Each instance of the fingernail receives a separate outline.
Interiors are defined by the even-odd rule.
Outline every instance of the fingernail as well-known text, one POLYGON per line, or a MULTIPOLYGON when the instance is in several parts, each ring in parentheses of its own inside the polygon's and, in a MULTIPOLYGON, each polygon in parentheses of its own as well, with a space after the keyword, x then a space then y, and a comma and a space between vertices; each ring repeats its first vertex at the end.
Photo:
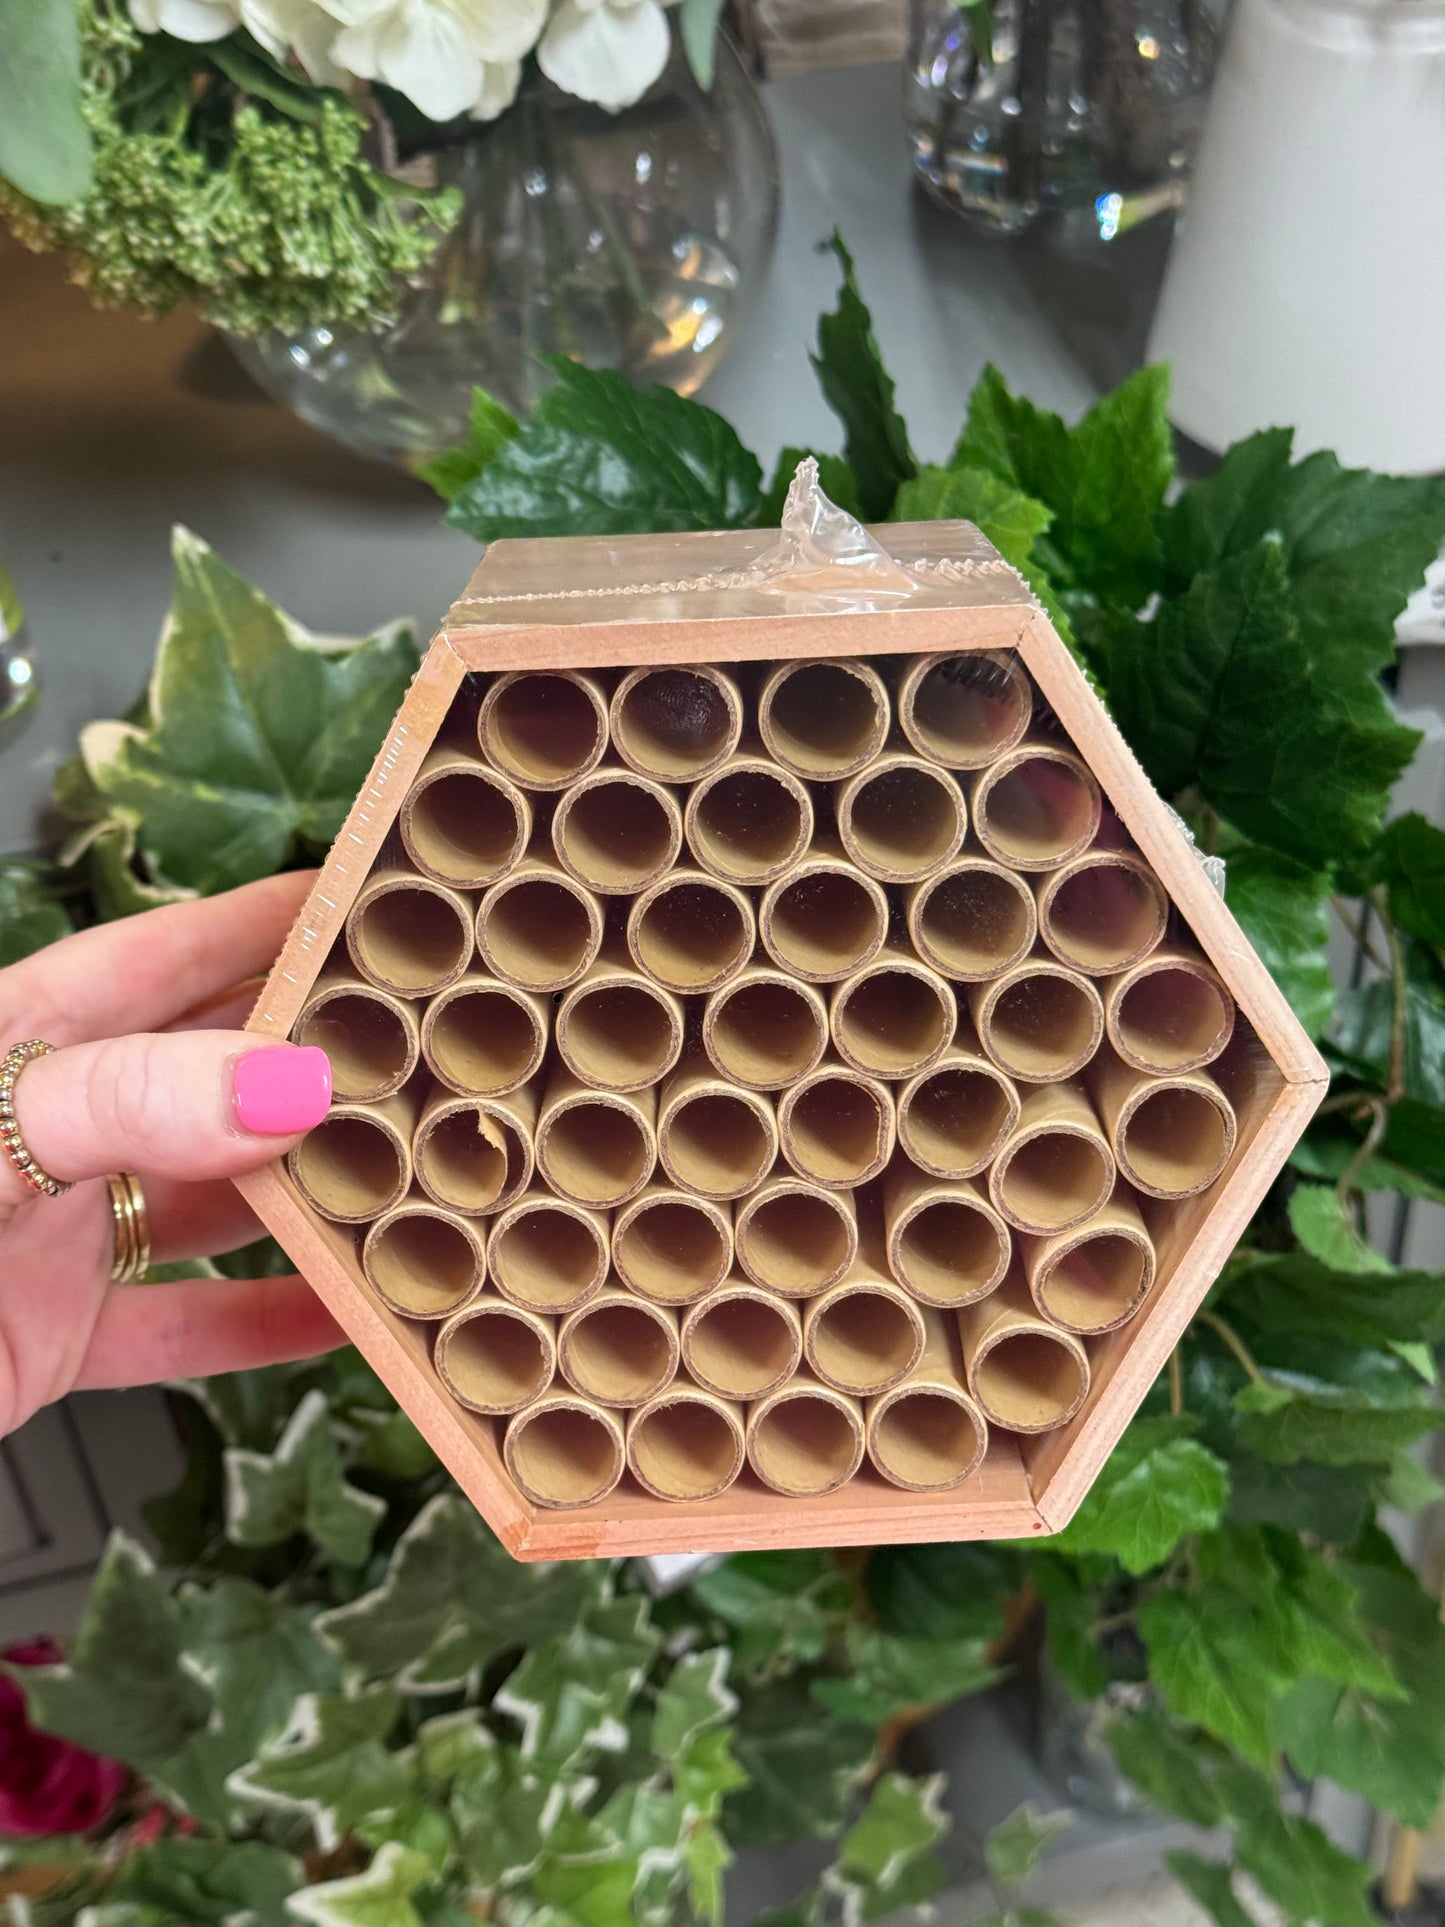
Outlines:
POLYGON ((243 1130, 258 1135, 289 1136, 312 1128, 328 1113, 332 1094, 331 1068, 326 1053, 318 1048, 281 1045, 257 1048, 243 1055, 236 1064, 233 1083, 233 1099, 236 1118, 243 1130))

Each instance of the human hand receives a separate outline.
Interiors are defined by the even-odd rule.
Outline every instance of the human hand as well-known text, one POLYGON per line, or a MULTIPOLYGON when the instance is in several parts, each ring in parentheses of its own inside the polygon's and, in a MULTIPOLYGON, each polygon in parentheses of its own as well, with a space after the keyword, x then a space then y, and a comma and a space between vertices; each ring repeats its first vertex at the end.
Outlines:
POLYGON ((259 1236, 262 1228, 228 1180, 285 1153, 330 1103, 330 1072, 321 1052, 264 1044, 236 1029, 255 996, 245 985, 271 966, 312 878, 289 873, 217 897, 168 907, 78 933, 0 971, 0 1054, 26 1039, 45 1039, 56 1050, 25 1065, 13 1090, 14 1115, 26 1148, 44 1172, 75 1187, 58 1199, 35 1194, 0 1153, 0 1437, 70 1389, 114 1387, 249 1367, 316 1354, 343 1342, 342 1331, 299 1277, 111 1286, 115 1225, 105 1175, 132 1171, 144 1180, 154 1262, 227 1253, 259 1236))

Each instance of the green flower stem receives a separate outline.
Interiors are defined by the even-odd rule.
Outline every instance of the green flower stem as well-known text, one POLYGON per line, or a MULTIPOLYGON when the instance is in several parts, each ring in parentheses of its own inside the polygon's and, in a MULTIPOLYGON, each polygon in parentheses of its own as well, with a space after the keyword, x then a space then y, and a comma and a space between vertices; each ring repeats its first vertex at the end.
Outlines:
POLYGON ((1233 1328, 1213 1310, 1207 1309, 1197 1314, 1199 1322, 1213 1330, 1234 1356, 1253 1384, 1263 1385, 1268 1382, 1266 1376, 1233 1328))

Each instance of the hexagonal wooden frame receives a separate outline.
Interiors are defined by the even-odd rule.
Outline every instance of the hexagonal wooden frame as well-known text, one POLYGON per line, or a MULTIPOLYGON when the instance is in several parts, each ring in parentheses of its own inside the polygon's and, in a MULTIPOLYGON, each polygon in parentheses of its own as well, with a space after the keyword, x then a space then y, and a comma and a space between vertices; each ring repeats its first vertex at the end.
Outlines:
POLYGON ((962 1486, 938 1495, 890 1487, 868 1466, 830 1496, 795 1501, 767 1490, 748 1472, 721 1497, 689 1503, 662 1503, 625 1482, 607 1498, 577 1511, 548 1511, 528 1503, 505 1473, 491 1423, 453 1404, 434 1376, 426 1332, 389 1312, 364 1285, 348 1230, 321 1219, 298 1195, 280 1163, 240 1181, 241 1189, 510 1551, 522 1560, 1044 1535, 1067 1524, 1283 1164, 1328 1084, 1326 1067, 1205 873, 1198 857, 1023 582, 969 523, 894 524, 873 533, 928 585, 913 595, 840 610, 837 597, 794 588, 718 586, 707 579, 747 569, 778 541, 773 531, 494 543, 430 648, 247 1025, 267 1038, 287 1037, 462 680, 469 672, 556 666, 583 668, 1014 648, 1234 998, 1250 1029, 1225 1060, 1240 1131, 1225 1173, 1203 1195, 1180 1202, 1158 1249, 1158 1281, 1137 1317, 1096 1344, 1089 1399, 1069 1426, 1034 1438, 995 1434, 983 1464, 962 1486))

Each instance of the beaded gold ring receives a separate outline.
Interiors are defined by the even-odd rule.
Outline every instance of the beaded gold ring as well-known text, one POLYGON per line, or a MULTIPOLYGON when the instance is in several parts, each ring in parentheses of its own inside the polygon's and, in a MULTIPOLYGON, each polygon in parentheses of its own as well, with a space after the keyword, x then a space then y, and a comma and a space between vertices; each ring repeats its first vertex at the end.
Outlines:
POLYGON ((32 1191, 48 1197, 58 1197, 71 1190, 72 1184, 55 1179, 42 1169, 26 1147, 14 1113, 14 1090, 22 1070, 31 1062, 53 1052, 55 1047, 39 1039, 32 1039, 13 1045, 0 1060, 0 1145, 13 1168, 32 1191))

